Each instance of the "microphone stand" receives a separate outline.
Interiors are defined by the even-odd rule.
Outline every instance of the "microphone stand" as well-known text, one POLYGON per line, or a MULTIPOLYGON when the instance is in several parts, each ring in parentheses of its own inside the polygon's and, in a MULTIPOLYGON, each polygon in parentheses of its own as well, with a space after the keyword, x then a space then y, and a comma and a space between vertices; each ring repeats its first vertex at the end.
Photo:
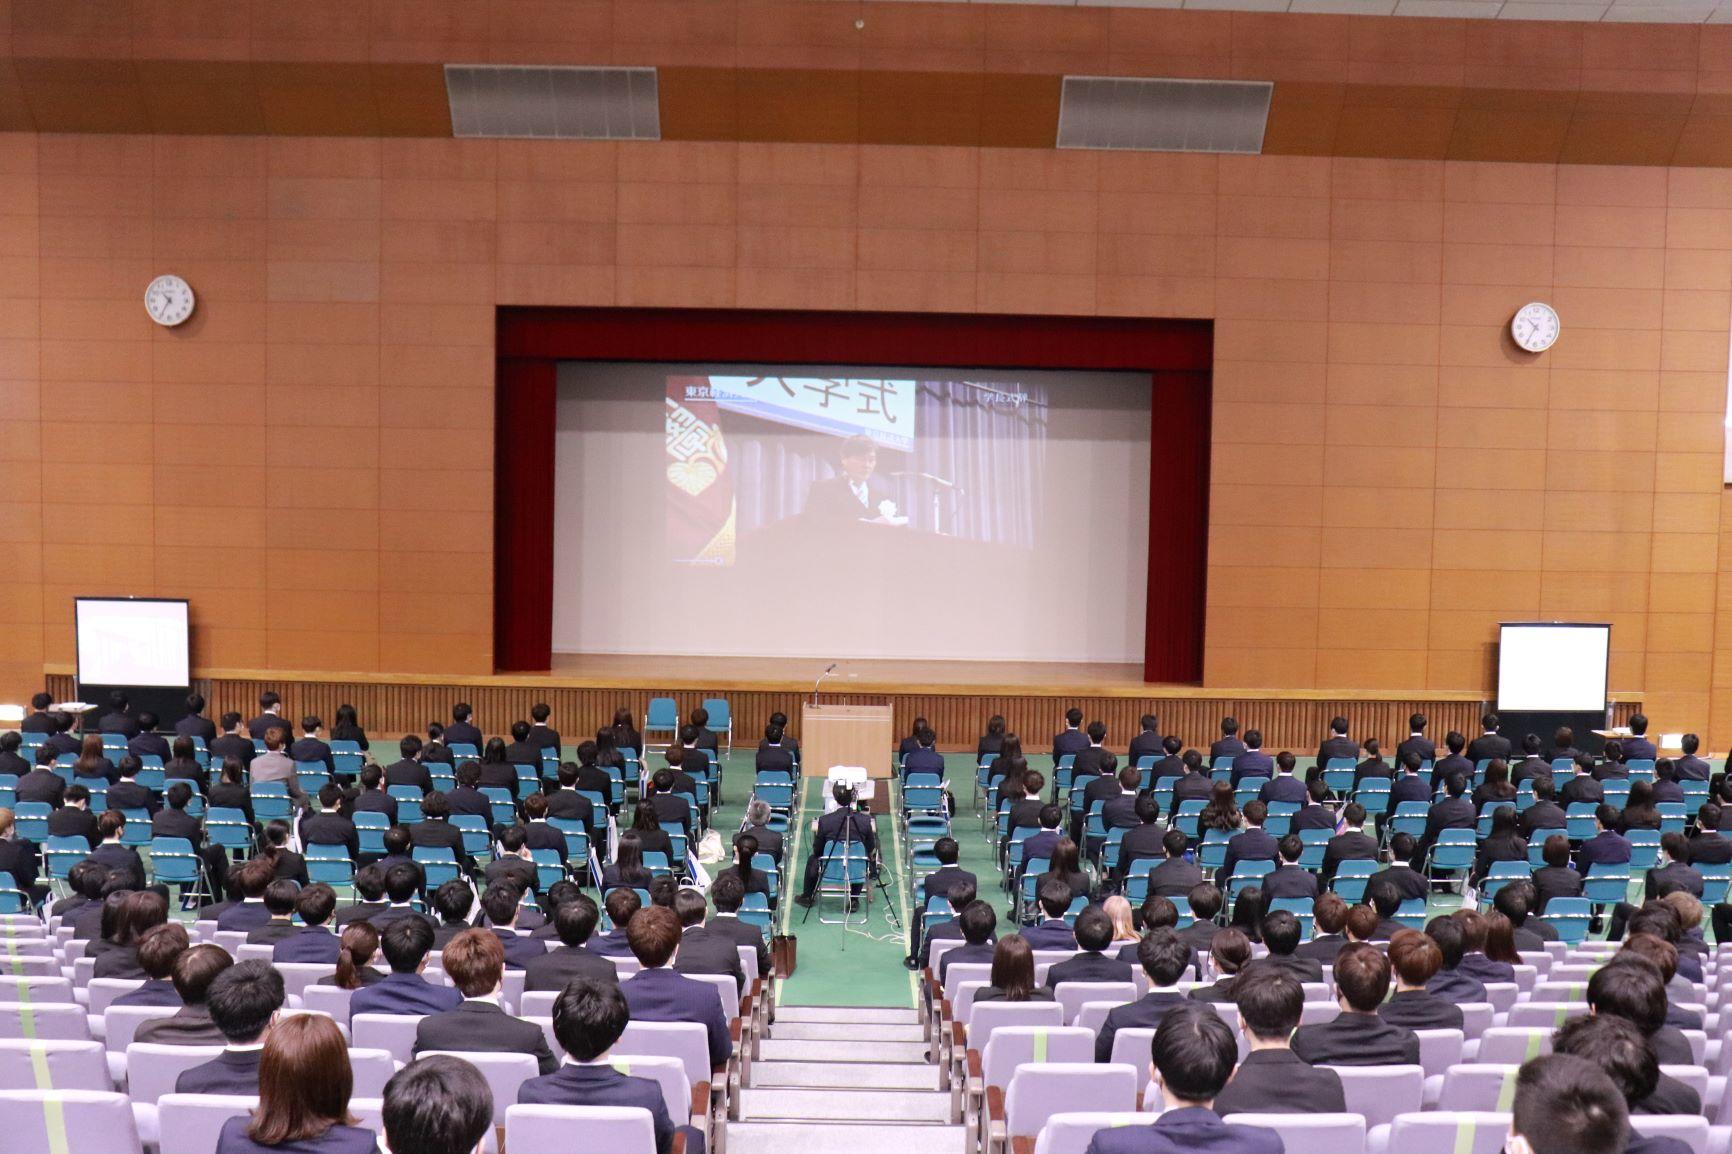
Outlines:
POLYGON ((818 702, 819 688, 825 680, 833 675, 838 663, 832 662, 815 680, 810 703, 815 707, 818 702))

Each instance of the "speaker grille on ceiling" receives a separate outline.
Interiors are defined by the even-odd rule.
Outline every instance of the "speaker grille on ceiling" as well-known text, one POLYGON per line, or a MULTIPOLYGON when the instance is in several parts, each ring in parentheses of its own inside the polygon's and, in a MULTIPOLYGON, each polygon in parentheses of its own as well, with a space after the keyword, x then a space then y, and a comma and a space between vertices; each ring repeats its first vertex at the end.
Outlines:
POLYGON ((649 68, 446 65, 445 74, 453 132, 456 137, 639 140, 660 140, 657 71, 649 68))
POLYGON ((1058 148, 1227 153, 1260 153, 1274 85, 1266 82, 1066 76, 1063 83, 1057 142, 1058 148))

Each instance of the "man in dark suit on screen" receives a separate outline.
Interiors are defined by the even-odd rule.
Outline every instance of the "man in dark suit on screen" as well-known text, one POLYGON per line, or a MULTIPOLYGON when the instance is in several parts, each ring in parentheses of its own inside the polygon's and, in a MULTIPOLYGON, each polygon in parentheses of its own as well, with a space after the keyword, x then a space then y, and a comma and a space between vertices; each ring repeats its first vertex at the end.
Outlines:
POLYGON ((857 434, 846 439, 841 446, 839 472, 835 476, 814 482, 810 487, 803 515, 813 521, 836 525, 865 521, 881 524, 895 524, 895 508, 886 486, 873 478, 877 462, 877 445, 870 437, 857 434))

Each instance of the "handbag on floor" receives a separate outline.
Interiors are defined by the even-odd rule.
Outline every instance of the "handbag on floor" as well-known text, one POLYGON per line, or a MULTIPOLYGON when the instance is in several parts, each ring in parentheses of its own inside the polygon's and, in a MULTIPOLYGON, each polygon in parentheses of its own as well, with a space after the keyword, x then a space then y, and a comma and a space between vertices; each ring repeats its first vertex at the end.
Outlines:
POLYGON ((773 971, 776 977, 784 979, 793 976, 797 963, 797 936, 790 934, 773 936, 771 946, 773 971))

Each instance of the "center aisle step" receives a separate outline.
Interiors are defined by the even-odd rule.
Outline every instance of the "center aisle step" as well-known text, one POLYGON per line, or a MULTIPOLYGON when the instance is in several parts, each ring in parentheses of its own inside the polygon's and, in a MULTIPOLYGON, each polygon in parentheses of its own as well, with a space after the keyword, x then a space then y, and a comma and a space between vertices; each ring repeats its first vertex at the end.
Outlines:
POLYGON ((965 1148, 963 1127, 949 1123, 950 1093, 938 1089, 938 1069, 925 1059, 921 1023, 915 1011, 907 1009, 789 1006, 780 1010, 751 1069, 751 1084, 741 1091, 741 1118, 727 1127, 728 1154, 908 1154, 912 1150, 937 1154, 962 1154, 965 1148))

